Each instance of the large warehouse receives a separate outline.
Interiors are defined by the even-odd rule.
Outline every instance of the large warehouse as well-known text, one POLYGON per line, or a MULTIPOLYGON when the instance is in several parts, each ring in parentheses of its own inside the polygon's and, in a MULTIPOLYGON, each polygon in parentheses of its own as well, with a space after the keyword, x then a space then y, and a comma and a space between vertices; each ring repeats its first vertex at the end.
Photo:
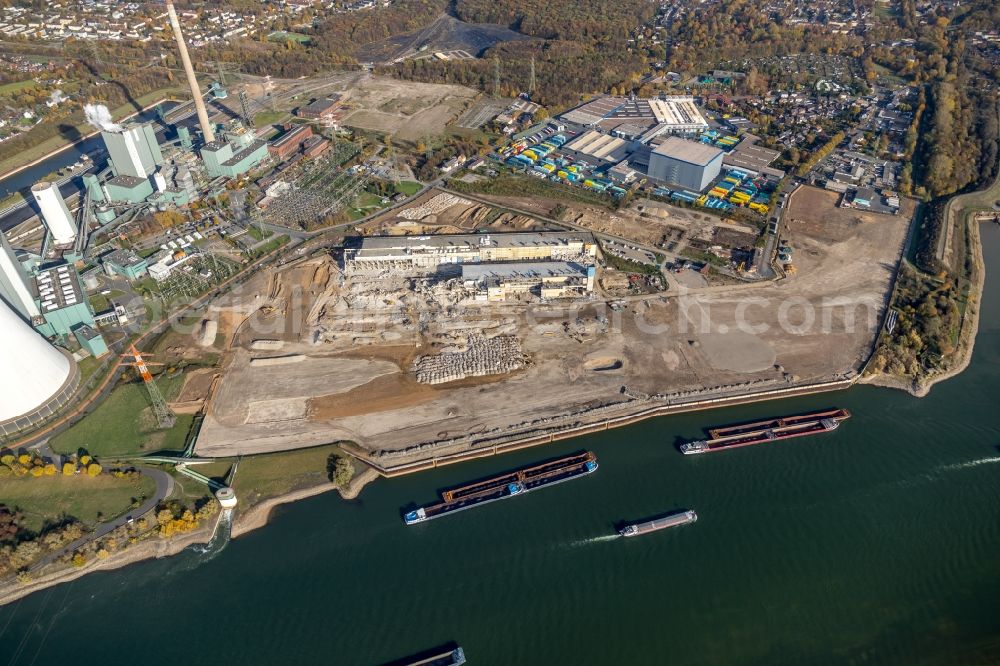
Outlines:
POLYGON ((698 192, 702 191, 720 174, 724 154, 722 150, 709 145, 670 136, 666 138, 654 148, 650 156, 648 173, 649 177, 661 182, 677 185, 698 192))
POLYGON ((596 255, 596 246, 591 234, 564 232, 535 232, 531 233, 476 234, 417 236, 384 236, 359 238, 345 248, 345 270, 350 271, 414 270, 432 271, 443 265, 458 265, 468 263, 520 261, 571 261, 596 255))
POLYGON ((658 98, 601 97, 587 102, 561 115, 560 120, 587 128, 594 128, 623 135, 644 136, 646 141, 663 134, 690 134, 708 129, 708 124, 698 108, 692 96, 667 96, 658 98))

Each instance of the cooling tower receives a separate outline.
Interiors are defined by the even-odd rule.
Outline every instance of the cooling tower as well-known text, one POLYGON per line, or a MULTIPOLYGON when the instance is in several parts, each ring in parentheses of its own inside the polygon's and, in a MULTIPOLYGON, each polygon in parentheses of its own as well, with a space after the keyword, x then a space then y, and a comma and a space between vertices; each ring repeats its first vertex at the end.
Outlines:
POLYGON ((53 413, 69 399, 79 378, 75 365, 68 357, 51 345, 13 310, 4 303, 0 303, 0 400, 0 434, 15 432, 53 413))
POLYGON ((17 311, 26 321, 41 314, 29 287, 28 276, 17 259, 4 234, 0 231, 0 300, 6 303, 17 311))
POLYGON ((31 187, 32 194, 40 209, 43 222, 50 233, 53 243, 57 246, 67 246, 72 244, 76 238, 77 230, 69 210, 58 188, 54 183, 46 182, 39 182, 31 187))

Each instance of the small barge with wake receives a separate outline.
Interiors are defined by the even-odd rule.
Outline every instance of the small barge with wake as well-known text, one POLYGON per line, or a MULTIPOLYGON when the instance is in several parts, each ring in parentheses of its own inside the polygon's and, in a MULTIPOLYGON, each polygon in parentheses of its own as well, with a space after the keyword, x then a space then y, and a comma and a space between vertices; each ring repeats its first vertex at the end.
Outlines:
POLYGON ((685 455, 689 455, 730 449, 833 431, 837 429, 842 422, 850 417, 850 413, 845 409, 833 409, 801 415, 792 416, 732 426, 708 429, 709 439, 690 442, 681 445, 680 449, 685 455))
POLYGON ((443 492, 441 502, 407 512, 404 516, 404 522, 408 525, 419 523, 477 506, 505 499, 592 473, 599 467, 596 458, 590 451, 561 458, 493 477, 443 492))
POLYGON ((619 535, 623 537, 630 537, 643 535, 652 532, 688 524, 698 521, 696 511, 688 510, 679 513, 642 522, 628 525, 619 530, 619 535))

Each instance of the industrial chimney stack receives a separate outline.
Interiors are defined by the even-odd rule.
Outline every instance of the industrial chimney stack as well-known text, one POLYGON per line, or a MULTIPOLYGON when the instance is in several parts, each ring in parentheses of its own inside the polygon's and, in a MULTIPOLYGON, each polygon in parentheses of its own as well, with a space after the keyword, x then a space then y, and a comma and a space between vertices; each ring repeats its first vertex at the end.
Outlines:
POLYGON ((166 4, 170 23, 176 39, 182 62, 193 97, 199 121, 206 143, 214 142, 215 137, 192 65, 183 36, 177 14, 172 2, 168 0, 166 4))

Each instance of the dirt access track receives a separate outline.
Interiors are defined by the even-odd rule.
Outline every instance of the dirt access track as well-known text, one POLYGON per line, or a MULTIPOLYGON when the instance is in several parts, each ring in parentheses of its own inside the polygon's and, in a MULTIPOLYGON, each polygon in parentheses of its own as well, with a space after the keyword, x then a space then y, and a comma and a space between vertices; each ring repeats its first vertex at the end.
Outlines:
POLYGON ((401 81, 385 77, 366 77, 349 90, 346 105, 352 110, 342 121, 345 126, 388 133, 407 141, 416 141, 443 133, 447 125, 481 94, 472 89, 461 86, 401 81))
MULTIPOLYGON (((391 465, 467 449, 473 439, 559 423, 586 423, 601 405, 635 410, 648 394, 679 402, 853 377, 870 352, 915 207, 910 201, 899 216, 869 214, 836 208, 837 195, 806 187, 791 197, 787 240, 793 248, 797 273, 777 282, 701 289, 668 298, 657 295, 631 298, 615 309, 600 301, 522 304, 491 303, 436 309, 426 295, 400 297, 397 291, 348 307, 342 297, 351 284, 335 267, 322 267, 320 258, 260 279, 269 292, 256 300, 270 303, 266 329, 282 339, 280 350, 265 352, 250 341, 264 336, 245 323, 226 359, 222 383, 211 403, 195 451, 202 456, 229 456, 294 448, 349 439, 391 465), (464 333, 516 335, 529 359, 527 367, 512 373, 430 386, 416 383, 411 366, 415 356, 445 351, 434 341, 464 333), (299 299, 292 307, 280 306, 281 293, 299 299), (288 357, 263 363, 263 357, 288 357)), ((370 289, 380 277, 366 277, 370 289)))

